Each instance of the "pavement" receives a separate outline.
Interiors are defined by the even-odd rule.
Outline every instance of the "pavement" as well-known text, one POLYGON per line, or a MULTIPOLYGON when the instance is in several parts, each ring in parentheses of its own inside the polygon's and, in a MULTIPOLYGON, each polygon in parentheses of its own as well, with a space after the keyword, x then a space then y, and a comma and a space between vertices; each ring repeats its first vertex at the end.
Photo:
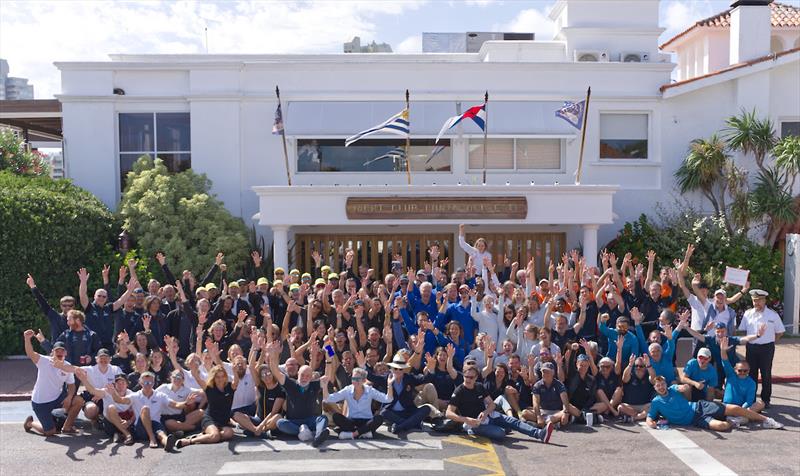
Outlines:
POLYGON ((21 421, 31 412, 29 402, 0 402, 0 474, 48 474, 106 475, 123 472, 126 476, 172 474, 225 475, 245 474, 258 475, 292 474, 311 475, 365 474, 369 475, 421 473, 435 475, 521 475, 540 474, 563 475, 634 474, 677 475, 800 475, 800 384, 775 384, 771 408, 766 413, 787 426, 782 430, 764 430, 755 424, 726 433, 674 427, 664 430, 651 430, 636 424, 603 424, 595 427, 573 426, 554 432, 550 444, 546 445, 515 433, 499 444, 465 436, 444 435, 421 431, 410 433, 406 439, 399 439, 380 429, 382 434, 372 440, 346 441, 330 438, 319 450, 299 441, 247 439, 239 435, 227 443, 191 446, 169 453, 159 449, 151 450, 141 442, 129 447, 113 443, 83 420, 77 422, 82 434, 77 436, 59 435, 47 438, 23 432, 21 421))
MULTIPOLYGON (((0 360, 0 373, 3 377, 0 381, 0 401, 8 401, 29 400, 36 378, 36 369, 32 362, 24 356, 0 360)), ((785 383, 800 382, 800 337, 792 337, 779 340, 773 362, 773 383, 785 383)), ((691 348, 691 338, 680 339, 677 348, 677 362, 685 362, 690 358, 691 348)), ((744 358, 744 348, 740 345, 739 350, 740 357, 744 358)))

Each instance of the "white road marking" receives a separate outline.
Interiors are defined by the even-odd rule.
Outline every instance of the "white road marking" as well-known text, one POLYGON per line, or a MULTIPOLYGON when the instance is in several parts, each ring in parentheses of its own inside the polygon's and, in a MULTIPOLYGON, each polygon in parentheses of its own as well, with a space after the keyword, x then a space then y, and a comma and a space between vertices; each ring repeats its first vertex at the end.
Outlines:
POLYGON ((691 469, 699 475, 705 476, 707 475, 736 476, 735 472, 714 458, 685 435, 675 429, 663 430, 655 430, 648 427, 643 423, 641 424, 646 431, 669 450, 691 469))
MULTIPOLYGON (((326 449, 339 450, 382 449, 425 450, 442 450, 442 440, 432 439, 408 440, 386 439, 362 440, 330 440, 321 446, 326 449)), ((274 440, 270 441, 244 441, 236 444, 235 451, 239 453, 263 452, 302 451, 315 450, 309 443, 293 440, 286 441, 282 440, 274 440)))
POLYGON ((277 462, 273 461, 252 461, 230 462, 225 463, 219 471, 217 475, 296 473, 327 472, 363 472, 400 471, 404 472, 415 471, 444 471, 444 460, 416 459, 307 459, 277 462))

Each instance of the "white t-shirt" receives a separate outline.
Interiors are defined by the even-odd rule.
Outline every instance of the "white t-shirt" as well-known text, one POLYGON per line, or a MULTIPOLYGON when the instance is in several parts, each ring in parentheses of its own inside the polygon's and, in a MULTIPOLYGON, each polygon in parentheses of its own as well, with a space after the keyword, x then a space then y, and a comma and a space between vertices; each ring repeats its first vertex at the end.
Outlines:
MULTIPOLYGON (((190 370, 183 369, 184 381, 184 386, 195 390, 199 390, 204 388, 204 384, 197 381, 192 374, 190 370)), ((198 373, 200 374, 202 379, 203 372, 201 367, 198 373)))
POLYGON ((108 384, 113 384, 116 375, 123 373, 118 366, 109 365, 106 372, 102 373, 98 365, 94 365, 92 366, 86 366, 82 367, 87 373, 89 382, 97 389, 103 389, 108 384))
POLYGON ((257 399, 257 390, 252 376, 249 370, 245 373, 245 376, 239 380, 238 385, 235 391, 231 408, 236 409, 249 406, 255 403, 257 399))
POLYGON ((55 368, 52 363, 53 359, 51 357, 41 355, 36 365, 37 369, 37 378, 32 393, 31 402, 42 404, 51 402, 57 399, 61 395, 64 383, 71 384, 75 383, 74 375, 55 368))
POLYGON ((739 326, 739 331, 744 331, 748 335, 757 335, 759 327, 761 323, 767 323, 764 334, 760 337, 750 342, 752 344, 766 344, 775 342, 776 334, 785 332, 785 328, 778 314, 773 310, 765 307, 763 311, 759 312, 754 307, 746 311, 739 326))
POLYGON ((711 300, 707 299, 706 300, 704 305, 698 297, 693 294, 689 294, 687 301, 691 309, 691 321, 690 325, 692 329, 699 332, 703 332, 702 325, 708 311, 713 304, 711 300))
MULTIPOLYGON (((109 395, 107 391, 104 391, 103 402, 103 416, 106 417, 108 416, 108 409, 112 404, 120 413, 129 409, 132 406, 129 404, 122 404, 114 402, 113 398, 109 395)), ((133 393, 130 389, 126 389, 126 393, 121 397, 126 398, 132 397, 133 393)))
POLYGON ((141 411, 144 406, 148 406, 150 410, 150 417, 152 421, 160 421, 163 410, 169 405, 169 398, 165 394, 155 391, 153 393, 150 397, 145 396, 142 389, 130 395, 131 402, 137 423, 139 420, 141 411))
MULTIPOLYGON (((539 356, 542 346, 541 341, 537 341, 532 347, 530 353, 537 357, 539 356)), ((560 352, 560 348, 556 344, 551 342, 548 348, 551 355, 555 356, 557 352, 560 352)))
MULTIPOLYGON (((178 402, 184 402, 192 391, 185 383, 178 390, 173 390, 171 383, 166 383, 159 386, 155 392, 162 393, 172 400, 178 402)), ((175 415, 180 414, 182 410, 167 406, 162 409, 162 414, 167 415, 175 415)))

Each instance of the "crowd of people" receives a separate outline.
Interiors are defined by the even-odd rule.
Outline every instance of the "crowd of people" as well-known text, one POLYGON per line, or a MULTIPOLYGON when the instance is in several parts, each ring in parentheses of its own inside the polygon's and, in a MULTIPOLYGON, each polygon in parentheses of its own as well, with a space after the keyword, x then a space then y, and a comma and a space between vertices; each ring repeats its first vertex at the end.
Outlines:
POLYGON ((101 270, 103 285, 89 298, 87 269, 78 270, 78 298, 62 296, 59 311, 53 310, 30 274, 26 282, 50 324, 49 339, 42 331, 25 330, 25 351, 39 371, 31 399, 34 415, 25 420, 24 430, 45 435, 78 433, 75 422, 80 413, 116 441, 131 445, 136 439, 166 449, 230 440, 238 431, 251 438, 297 438, 318 448, 334 431, 340 439, 373 438, 380 430, 399 435, 425 427, 435 432, 479 435, 498 441, 514 431, 548 444, 553 432, 574 425, 622 424, 644 421, 648 426, 689 425, 721 431, 755 422, 768 429, 783 426, 764 414, 770 408, 773 344, 785 332, 779 316, 766 306, 767 292, 745 287, 730 297, 724 288, 712 292, 698 273, 686 284, 693 247, 653 279, 656 254, 650 251, 644 264, 603 251, 597 268, 574 250, 548 266, 548 276, 536 276, 535 257, 522 270, 517 262, 494 263, 484 239, 466 243, 461 226, 459 243, 468 256, 467 265, 449 275, 438 245, 431 245, 423 270, 406 267, 396 255, 389 274, 379 278, 365 264, 353 268, 354 251, 346 250, 340 273, 329 267, 320 251, 313 252, 314 270, 275 269, 270 281, 259 253, 251 253, 256 276, 229 276, 222 252, 202 279, 185 270, 177 280, 162 253, 155 255, 165 280, 139 284, 135 260, 120 269, 116 290, 111 287, 108 265, 101 270), (679 337, 693 337, 693 359, 676 365, 676 345, 679 337), (749 293, 752 305, 740 320, 729 306, 749 293), (688 309, 677 314, 680 294, 688 301, 688 309), (746 360, 738 360, 737 345, 746 345, 746 360), (762 380, 761 399, 756 399, 758 373, 762 380), (34 339, 45 353, 34 350, 34 339))

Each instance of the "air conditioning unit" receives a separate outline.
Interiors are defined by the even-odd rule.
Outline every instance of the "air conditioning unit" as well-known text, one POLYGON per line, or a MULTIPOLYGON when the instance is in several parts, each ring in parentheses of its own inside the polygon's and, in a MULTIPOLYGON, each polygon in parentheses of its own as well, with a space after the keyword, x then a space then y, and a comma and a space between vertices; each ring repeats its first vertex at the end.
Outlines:
POLYGON ((619 62, 650 62, 650 57, 649 53, 645 52, 632 52, 621 52, 619 55, 619 62))
POLYGON ((609 56, 607 51, 593 50, 574 50, 574 60, 577 62, 609 62, 609 56))

